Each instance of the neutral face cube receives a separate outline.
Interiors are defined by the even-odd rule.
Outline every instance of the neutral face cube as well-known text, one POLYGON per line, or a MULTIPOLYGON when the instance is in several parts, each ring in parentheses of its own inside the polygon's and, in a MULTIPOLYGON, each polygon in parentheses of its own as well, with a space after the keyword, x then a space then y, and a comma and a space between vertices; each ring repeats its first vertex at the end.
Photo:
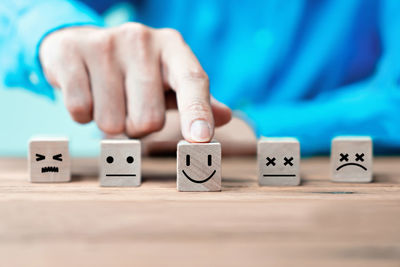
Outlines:
POLYGON ((372 159, 373 155, 372 148, 372 139, 369 137, 337 137, 332 140, 331 149, 331 180, 337 182, 372 182, 372 159))
POLYGON ((28 157, 30 178, 30 182, 66 182, 70 181, 70 162, 68 142, 68 138, 35 138, 30 140, 29 145, 29 153, 28 157))
POLYGON ((141 145, 139 140, 103 140, 101 143, 100 172, 100 186, 117 187, 139 186, 141 183, 141 145))
POLYGON ((300 145, 297 139, 293 138, 261 138, 258 143, 257 155, 258 159, 258 178, 260 186, 295 186, 300 184, 300 145))
POLYGON ((177 191, 221 191, 221 147, 220 143, 215 141, 208 143, 190 143, 186 141, 179 141, 177 149, 177 191))

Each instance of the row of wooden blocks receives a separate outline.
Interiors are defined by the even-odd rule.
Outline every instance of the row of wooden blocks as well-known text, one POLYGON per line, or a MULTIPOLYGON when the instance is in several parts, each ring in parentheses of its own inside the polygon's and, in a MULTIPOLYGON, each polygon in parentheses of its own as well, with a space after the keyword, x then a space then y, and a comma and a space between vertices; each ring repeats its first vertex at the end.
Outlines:
MULTIPOLYGON (((216 140, 209 143, 189 143, 185 141, 180 141, 177 146, 177 191, 221 191, 221 145, 216 140)), ((300 185, 300 144, 296 138, 261 138, 258 143, 257 156, 258 160, 258 180, 260 186, 295 186, 300 185)), ((141 185, 141 143, 137 140, 102 140, 101 145, 100 168, 99 180, 101 186, 113 186, 117 187, 136 186, 141 185)), ((338 137, 332 140, 331 155, 331 180, 337 182, 372 182, 372 141, 370 137, 338 137)), ((68 144, 68 138, 43 138, 41 139, 31 139, 29 146, 29 169, 31 182, 70 182, 70 160, 68 144)))

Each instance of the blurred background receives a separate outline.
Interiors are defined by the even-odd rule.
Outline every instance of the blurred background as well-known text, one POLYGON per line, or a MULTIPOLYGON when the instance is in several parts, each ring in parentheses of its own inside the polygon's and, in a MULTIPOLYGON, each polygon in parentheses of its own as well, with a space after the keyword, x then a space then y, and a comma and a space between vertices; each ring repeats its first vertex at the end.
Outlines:
POLYGON ((257 136, 296 136, 301 142, 303 155, 329 154, 331 139, 338 135, 367 135, 373 137, 375 153, 396 154, 400 152, 400 94, 399 85, 400 63, 400 0, 331 0, 315 1, 299 0, 288 3, 278 0, 244 2, 223 0, 185 1, 120 1, 104 0, 98 1, 48 0, 32 1, 19 1, 3 1, 0 5, 0 86, 1 128, 0 156, 26 156, 28 138, 34 135, 61 135, 70 137, 72 156, 93 156, 98 154, 98 142, 102 137, 95 124, 79 125, 73 122, 64 107, 60 93, 51 89, 41 72, 35 53, 39 41, 48 33, 63 27, 85 24, 111 27, 130 21, 135 21, 156 28, 169 27, 179 30, 200 61, 210 78, 212 94, 245 118, 257 136))

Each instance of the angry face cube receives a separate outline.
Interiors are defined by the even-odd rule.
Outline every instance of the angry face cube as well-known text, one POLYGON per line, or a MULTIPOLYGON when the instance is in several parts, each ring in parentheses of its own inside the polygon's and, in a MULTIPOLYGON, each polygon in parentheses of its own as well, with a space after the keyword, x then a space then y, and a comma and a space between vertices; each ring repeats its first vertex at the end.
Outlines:
POLYGON ((64 138, 35 138, 30 141, 29 146, 29 164, 30 182, 66 182, 70 181, 70 159, 69 154, 68 139, 64 138))

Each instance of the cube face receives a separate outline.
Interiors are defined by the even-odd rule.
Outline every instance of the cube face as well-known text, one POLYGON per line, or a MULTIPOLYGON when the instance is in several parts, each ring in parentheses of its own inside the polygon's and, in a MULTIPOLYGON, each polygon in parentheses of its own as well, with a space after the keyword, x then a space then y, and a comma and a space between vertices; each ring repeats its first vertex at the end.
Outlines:
POLYGON ((100 170, 100 185, 107 187, 126 187, 139 186, 141 183, 141 143, 137 140, 103 140, 101 143, 100 170))
POLYGON ((300 184, 300 145, 297 139, 293 138, 262 138, 258 143, 257 155, 258 159, 258 180, 260 186, 296 186, 300 184))
POLYGON ((221 191, 221 144, 215 141, 209 143, 189 143, 185 141, 181 141, 178 143, 177 154, 177 191, 221 191))
POLYGON ((70 169, 70 160, 68 139, 64 138, 35 138, 30 141, 29 146, 29 153, 28 157, 30 178, 30 182, 40 182, 44 183, 59 182, 67 182, 71 180, 70 169))
POLYGON ((373 155, 372 148, 372 139, 369 137, 337 137, 332 140, 331 151, 331 180, 337 182, 372 182, 372 159, 373 155))

